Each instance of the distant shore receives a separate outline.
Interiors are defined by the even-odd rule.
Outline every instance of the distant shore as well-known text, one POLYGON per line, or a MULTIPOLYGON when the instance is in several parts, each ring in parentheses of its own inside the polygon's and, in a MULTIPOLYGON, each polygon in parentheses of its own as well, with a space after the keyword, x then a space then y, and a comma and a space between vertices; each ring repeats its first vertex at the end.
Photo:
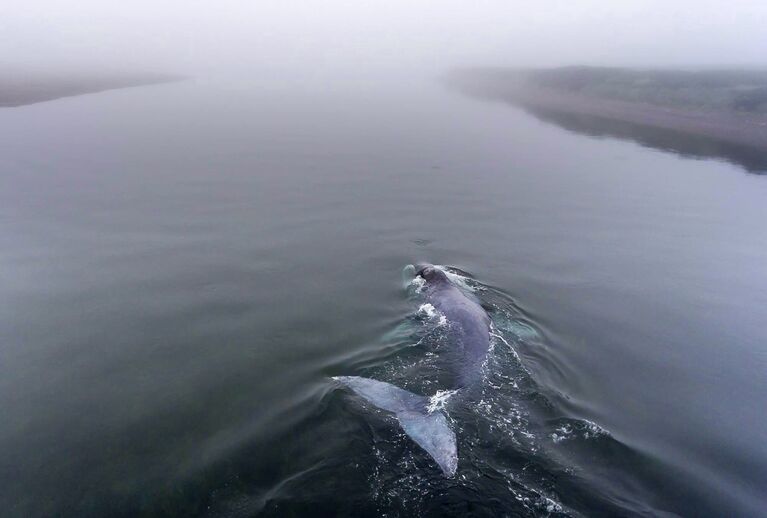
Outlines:
POLYGON ((750 170, 767 169, 767 73, 722 71, 698 75, 694 72, 644 72, 619 69, 591 69, 582 67, 538 70, 470 69, 451 72, 446 79, 451 87, 471 96, 518 105, 543 119, 582 133, 611 135, 641 141, 633 136, 644 128, 661 130, 691 137, 699 137, 724 149, 697 151, 693 148, 688 154, 710 156, 719 155, 740 163, 735 154, 748 156, 747 163, 741 163, 750 170), (625 127, 619 128, 613 123, 623 123, 625 127))
POLYGON ((60 98, 80 95, 116 89, 179 81, 185 79, 179 76, 155 74, 123 74, 63 75, 35 73, 16 73, 4 75, 0 80, 0 107, 14 107, 54 100, 60 98))

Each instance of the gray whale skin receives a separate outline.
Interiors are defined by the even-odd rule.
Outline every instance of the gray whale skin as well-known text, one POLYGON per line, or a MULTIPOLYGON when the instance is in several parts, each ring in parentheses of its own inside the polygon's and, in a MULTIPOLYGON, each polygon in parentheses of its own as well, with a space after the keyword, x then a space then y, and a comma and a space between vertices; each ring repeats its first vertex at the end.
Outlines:
MULTIPOLYGON (((478 380, 489 348, 490 319, 477 301, 469 297, 451 283, 444 271, 429 264, 416 265, 416 275, 424 279, 426 300, 448 320, 449 345, 443 354, 452 377, 451 389, 460 389, 478 380)), ((451 477, 456 473, 458 461, 456 437, 442 411, 430 408, 430 398, 412 393, 385 382, 354 376, 340 376, 335 379, 378 408, 393 413, 404 431, 436 461, 445 476, 451 477)))

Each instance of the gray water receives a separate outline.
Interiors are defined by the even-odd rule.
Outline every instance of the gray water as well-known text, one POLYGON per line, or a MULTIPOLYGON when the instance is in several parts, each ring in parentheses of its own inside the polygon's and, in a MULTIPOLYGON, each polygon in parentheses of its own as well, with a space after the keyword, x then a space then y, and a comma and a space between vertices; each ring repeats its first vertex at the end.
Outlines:
POLYGON ((767 511, 767 228, 767 180, 724 160, 684 157, 633 142, 570 132, 512 107, 466 98, 430 83, 283 91, 246 83, 189 82, 113 91, 0 111, 0 507, 7 516, 202 515, 206 516, 463 515, 758 515, 767 511), (439 323, 424 312, 402 269, 418 260, 442 264, 487 307, 493 321, 493 347, 480 384, 469 397, 444 403, 458 438, 459 467, 451 480, 385 415, 372 409, 330 380, 339 374, 374 377, 429 396, 440 388, 427 377, 410 376, 439 356, 439 323))

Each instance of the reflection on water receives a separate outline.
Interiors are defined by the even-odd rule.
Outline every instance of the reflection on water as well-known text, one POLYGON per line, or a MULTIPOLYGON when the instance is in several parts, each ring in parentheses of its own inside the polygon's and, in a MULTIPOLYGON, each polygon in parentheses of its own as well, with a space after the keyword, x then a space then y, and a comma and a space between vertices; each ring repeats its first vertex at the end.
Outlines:
POLYGON ((570 131, 595 137, 613 137, 636 142, 644 146, 678 154, 685 157, 704 159, 708 158, 723 159, 743 167, 748 173, 767 174, 767 153, 758 149, 726 142, 708 137, 688 134, 673 130, 644 125, 597 116, 567 112, 559 110, 528 106, 522 106, 526 111, 543 121, 555 124, 570 131))
MULTIPOLYGON (((723 160, 736 165, 753 174, 767 174, 767 150, 756 145, 743 144, 720 137, 692 133, 685 131, 620 119, 621 115, 593 114, 589 110, 599 109, 599 101, 568 92, 561 96, 555 91, 552 97, 522 88, 517 96, 518 84, 508 78, 498 78, 458 74, 445 77, 443 84, 449 89, 475 99, 514 105, 544 122, 551 123, 574 133, 598 137, 610 137, 635 142, 645 147, 657 149, 688 158, 723 160), (585 108, 581 105, 581 101, 586 101, 585 108)), ((628 107, 621 107, 630 113, 642 111, 642 106, 628 103, 628 107)), ((674 114, 667 114, 667 118, 685 117, 684 112, 674 114)))

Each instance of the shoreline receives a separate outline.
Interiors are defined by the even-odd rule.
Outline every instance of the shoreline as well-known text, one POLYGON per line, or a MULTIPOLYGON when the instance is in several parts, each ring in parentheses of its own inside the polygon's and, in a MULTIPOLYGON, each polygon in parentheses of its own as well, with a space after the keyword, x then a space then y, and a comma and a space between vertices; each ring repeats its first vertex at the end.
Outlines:
POLYGON ((34 74, 19 74, 12 77, 6 76, 0 80, 0 108, 13 108, 70 97, 89 94, 118 89, 175 82, 187 79, 180 76, 153 74, 87 76, 83 75, 73 76, 34 74))
POLYGON ((693 109, 689 107, 665 106, 645 102, 603 98, 539 85, 508 72, 493 70, 476 70, 451 73, 446 79, 448 86, 470 97, 515 105, 541 119, 579 133, 633 140, 650 147, 661 148, 682 154, 703 157, 720 157, 739 164, 751 172, 767 173, 767 113, 742 113, 717 109, 693 109), (669 136, 676 140, 669 145, 658 138, 647 137, 654 130, 663 133, 667 141, 669 136))

